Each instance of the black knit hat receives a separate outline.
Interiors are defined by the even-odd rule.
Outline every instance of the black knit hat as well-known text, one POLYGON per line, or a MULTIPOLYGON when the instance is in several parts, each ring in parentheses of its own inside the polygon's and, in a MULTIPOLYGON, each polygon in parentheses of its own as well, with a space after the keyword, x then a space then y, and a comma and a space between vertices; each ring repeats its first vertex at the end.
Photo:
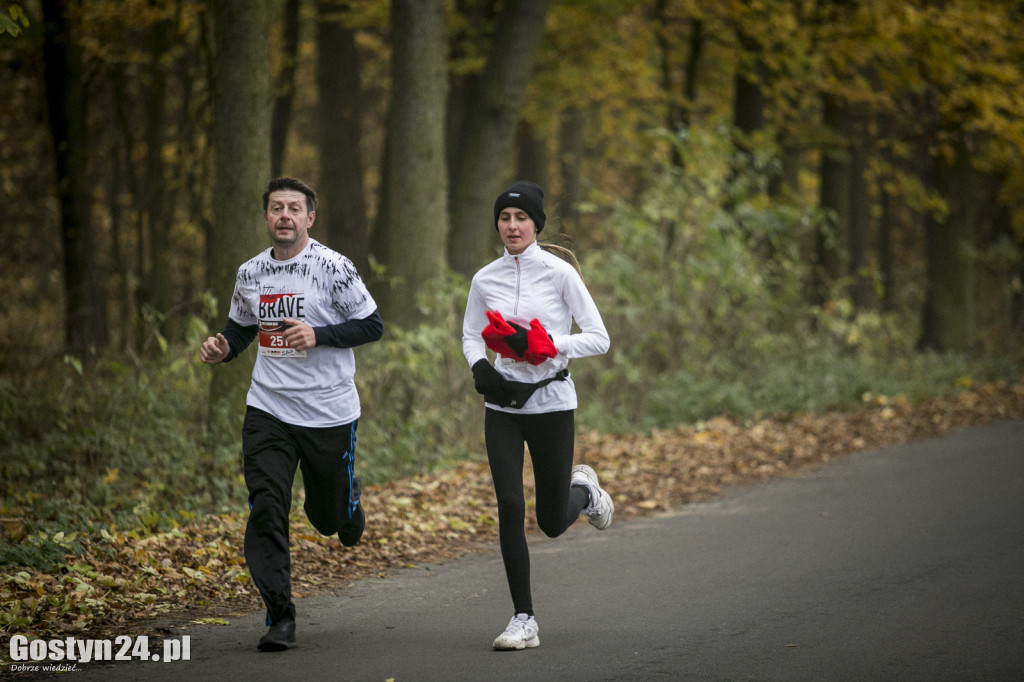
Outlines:
POLYGON ((504 208, 511 207, 519 208, 526 212, 534 222, 536 227, 536 232, 539 236, 545 224, 546 218, 543 208, 543 190, 539 185, 528 181, 520 181, 515 183, 501 193, 496 200, 494 206, 494 216, 496 228, 500 213, 504 208))

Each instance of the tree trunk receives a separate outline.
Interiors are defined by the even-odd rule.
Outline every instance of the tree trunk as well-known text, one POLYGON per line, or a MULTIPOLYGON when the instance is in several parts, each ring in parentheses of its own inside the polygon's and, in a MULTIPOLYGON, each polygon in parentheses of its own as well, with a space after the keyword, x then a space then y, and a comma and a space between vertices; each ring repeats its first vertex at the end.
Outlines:
POLYGON ((979 255, 975 272, 975 316, 979 351, 986 356, 1002 355, 1012 357, 1019 342, 1020 329, 1015 328, 1015 307, 1020 292, 1019 277, 1021 250, 1015 233, 1011 206, 1000 200, 1000 194, 1007 181, 1005 172, 978 172, 974 183, 976 202, 974 225, 976 250, 979 255))
MULTIPOLYGON (((762 87, 762 81, 767 79, 767 70, 762 59, 757 57, 754 74, 742 69, 736 73, 734 81, 734 100, 733 104, 734 126, 746 136, 761 130, 765 124, 765 116, 764 112, 766 100, 762 87)), ((750 153, 745 140, 741 138, 739 147, 742 152, 750 153)))
POLYGON ((533 126, 523 119, 517 127, 515 148, 516 146, 517 177, 528 178, 546 188, 550 183, 549 173, 550 155, 548 148, 548 139, 536 136, 533 126))
MULTIPOLYGON (((215 5, 214 26, 215 40, 213 105, 215 169, 213 208, 214 219, 207 236, 208 287, 218 299, 218 325, 223 325, 227 317, 238 267, 268 244, 262 221, 262 193, 270 174, 271 83, 267 37, 269 29, 269 0, 219 0, 215 5)), ((248 383, 253 363, 249 354, 217 368, 213 373, 210 404, 213 411, 223 399, 235 400, 248 383)))
POLYGON ((685 102, 682 113, 683 117, 680 124, 689 128, 692 122, 692 114, 697 98, 697 85, 700 68, 701 59, 704 52, 705 32, 704 21, 692 18, 690 36, 688 43, 688 54, 684 72, 685 76, 683 91, 685 102))
POLYGON ((559 123, 559 149, 558 158, 561 181, 561 194, 558 201, 563 231, 573 232, 579 225, 579 212, 578 208, 580 201, 582 165, 586 150, 585 129, 585 114, 577 107, 573 106, 563 110, 559 123))
POLYGON ((741 33, 740 40, 754 61, 752 69, 740 67, 734 77, 733 123, 738 133, 735 137, 735 151, 730 174, 730 183, 733 187, 726 197, 725 208, 733 213, 739 227, 755 252, 766 261, 774 259, 775 247, 770 238, 764 235, 760 226, 744 218, 742 212, 735 211, 737 202, 753 195, 762 184, 766 189, 776 186, 776 178, 769 176, 762 180, 756 176, 762 172, 755 162, 754 135, 763 130, 766 124, 766 113, 767 99, 765 91, 770 75, 762 54, 763 46, 741 33))
MULTIPOLYGON (((660 56, 661 86, 668 100, 668 108, 666 114, 666 126, 670 133, 676 134, 691 125, 692 109, 696 100, 697 76, 704 43, 704 23, 699 19, 692 19, 690 23, 690 34, 687 43, 688 51, 683 70, 681 87, 677 89, 672 56, 673 50, 667 36, 668 26, 668 0, 657 0, 654 12, 655 27, 660 56)), ((681 167, 683 163, 681 152, 677 146, 672 146, 671 157, 673 166, 681 167)))
POLYGON ((365 194, 361 128, 362 122, 360 64, 354 31, 346 27, 342 20, 346 3, 335 0, 321 0, 318 4, 317 33, 318 67, 317 79, 320 98, 318 111, 320 148, 321 198, 317 218, 321 238, 329 245, 349 257, 364 278, 369 277, 369 227, 365 194))
POLYGON ((127 202, 122 200, 123 183, 130 182, 131 171, 130 164, 127 160, 131 146, 119 149, 112 160, 114 170, 113 175, 107 180, 110 184, 109 194, 112 198, 110 227, 111 259, 116 275, 115 295, 119 305, 115 314, 123 321, 119 327, 120 336, 117 340, 111 339, 112 346, 121 352, 130 351, 135 347, 135 326, 132 321, 138 315, 133 296, 131 269, 130 262, 123 250, 125 227, 131 224, 127 202))
POLYGON ((832 96, 826 95, 824 99, 823 115, 825 127, 832 139, 826 141, 821 153, 819 206, 829 217, 825 225, 819 226, 816 238, 816 273, 812 301, 821 305, 829 299, 831 286, 840 280, 844 273, 842 247, 846 242, 848 232, 850 171, 846 142, 847 117, 845 108, 832 96))
POLYGON ((881 199, 881 212, 879 223, 877 250, 882 292, 881 309, 885 312, 891 312, 896 308, 895 287, 895 262, 893 240, 895 218, 894 213, 895 198, 887 189, 883 189, 881 199))
POLYGON ((120 315, 122 330, 122 349, 126 351, 140 351, 145 332, 141 323, 140 283, 147 241, 141 221, 145 211, 142 200, 143 193, 140 187, 142 173, 136 170, 136 162, 133 156, 138 144, 134 131, 133 111, 129 111, 130 100, 126 80, 125 68, 120 65, 112 70, 112 86, 114 91, 115 115, 123 147, 119 153, 110 195, 115 197, 119 191, 127 192, 129 197, 128 206, 122 208, 119 201, 115 203, 118 210, 111 220, 111 254, 118 276, 118 295, 120 299, 120 315))
POLYGON ((958 133, 955 156, 951 163, 941 156, 937 159, 933 182, 939 195, 947 197, 950 209, 944 218, 929 217, 926 234, 927 272, 927 290, 923 313, 922 333, 918 344, 921 349, 940 351, 969 352, 975 349, 974 286, 974 198, 973 194, 974 174, 962 133, 958 133))
POLYGON ((275 92, 271 130, 271 174, 276 177, 283 173, 285 152, 295 90, 295 76, 298 56, 300 0, 286 0, 283 12, 283 48, 281 57, 282 61, 275 85, 275 92))
POLYGON ((395 0, 392 4, 392 75, 393 91, 388 122, 388 152, 385 162, 387 221, 378 228, 389 231, 388 243, 393 246, 385 256, 391 285, 375 293, 383 315, 401 325, 412 326, 422 319, 416 302, 417 293, 426 291, 445 274, 445 247, 448 227, 447 214, 447 174, 444 139, 445 128, 446 78, 443 0, 395 0))
POLYGON ((855 308, 862 309, 870 306, 872 295, 871 278, 869 272, 870 264, 868 260, 871 208, 867 177, 869 159, 868 154, 869 141, 867 105, 859 104, 851 107, 850 146, 848 250, 849 256, 850 295, 855 308))
POLYGON ((93 360, 96 353, 103 351, 108 336, 106 298, 96 260, 98 249, 90 214, 90 194, 88 172, 87 96, 81 49, 74 34, 74 16, 81 8, 75 0, 43 3, 44 43, 43 51, 49 124, 52 135, 63 250, 65 304, 65 342, 69 353, 87 362, 93 360))
POLYGON ((461 115, 462 125, 452 143, 461 151, 452 170, 451 197, 452 228, 448 241, 448 262, 457 271, 469 277, 485 261, 489 243, 493 243, 494 236, 492 207, 494 199, 505 184, 515 179, 507 174, 515 167, 508 161, 521 111, 521 104, 535 61, 537 48, 543 34, 544 22, 550 0, 509 0, 503 4, 495 25, 500 27, 500 34, 493 38, 484 70, 473 95, 465 100, 469 110, 461 115))
POLYGON ((153 315, 146 319, 145 340, 155 333, 175 335, 175 325, 163 326, 169 319, 173 306, 181 301, 172 288, 169 253, 171 248, 171 232, 173 219, 172 202, 169 197, 167 167, 164 161, 164 147, 167 129, 165 115, 168 86, 168 65, 165 59, 166 53, 170 46, 173 27, 169 21, 161 20, 154 24, 149 31, 150 58, 149 77, 149 92, 144 104, 146 150, 143 205, 149 237, 147 244, 148 256, 145 269, 143 303, 151 308, 153 315))

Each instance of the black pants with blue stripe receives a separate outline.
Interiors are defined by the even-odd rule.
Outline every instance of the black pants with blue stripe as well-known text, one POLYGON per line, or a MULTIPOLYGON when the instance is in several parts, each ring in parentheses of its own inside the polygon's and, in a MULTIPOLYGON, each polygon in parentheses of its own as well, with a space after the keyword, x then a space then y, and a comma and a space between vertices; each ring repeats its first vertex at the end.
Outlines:
POLYGON ((353 483, 357 421, 336 427, 314 428, 290 425, 259 409, 248 406, 242 430, 244 469, 250 513, 245 532, 244 553, 252 577, 267 607, 268 624, 295 617, 295 607, 291 597, 289 530, 292 486, 297 468, 301 468, 306 499, 304 508, 307 518, 317 531, 325 535, 337 533, 353 516, 359 503, 359 488, 353 483))

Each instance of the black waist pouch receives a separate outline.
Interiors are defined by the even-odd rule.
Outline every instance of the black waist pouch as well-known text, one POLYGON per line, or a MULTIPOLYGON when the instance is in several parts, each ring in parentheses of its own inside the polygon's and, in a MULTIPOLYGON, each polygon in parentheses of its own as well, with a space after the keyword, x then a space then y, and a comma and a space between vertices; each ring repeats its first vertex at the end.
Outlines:
POLYGON ((485 394, 485 401, 503 407, 509 407, 520 410, 526 403, 536 390, 555 381, 564 381, 569 375, 568 369, 563 369, 554 375, 539 382, 533 383, 513 381, 502 378, 500 392, 485 394))

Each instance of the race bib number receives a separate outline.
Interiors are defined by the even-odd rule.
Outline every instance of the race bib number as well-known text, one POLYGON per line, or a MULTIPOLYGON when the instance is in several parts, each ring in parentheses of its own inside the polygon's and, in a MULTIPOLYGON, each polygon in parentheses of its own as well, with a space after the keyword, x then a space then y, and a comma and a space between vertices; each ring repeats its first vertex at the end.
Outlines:
POLYGON ((261 321, 259 327, 259 353, 265 356, 278 358, 295 357, 306 357, 306 351, 298 351, 290 347, 282 334, 289 326, 281 321, 261 321))
POLYGON ((259 309, 259 353, 264 356, 276 358, 287 358, 306 357, 306 351, 298 351, 290 347, 284 336, 284 331, 289 327, 283 322, 283 318, 303 318, 305 298, 301 294, 273 293, 261 293, 259 309))

